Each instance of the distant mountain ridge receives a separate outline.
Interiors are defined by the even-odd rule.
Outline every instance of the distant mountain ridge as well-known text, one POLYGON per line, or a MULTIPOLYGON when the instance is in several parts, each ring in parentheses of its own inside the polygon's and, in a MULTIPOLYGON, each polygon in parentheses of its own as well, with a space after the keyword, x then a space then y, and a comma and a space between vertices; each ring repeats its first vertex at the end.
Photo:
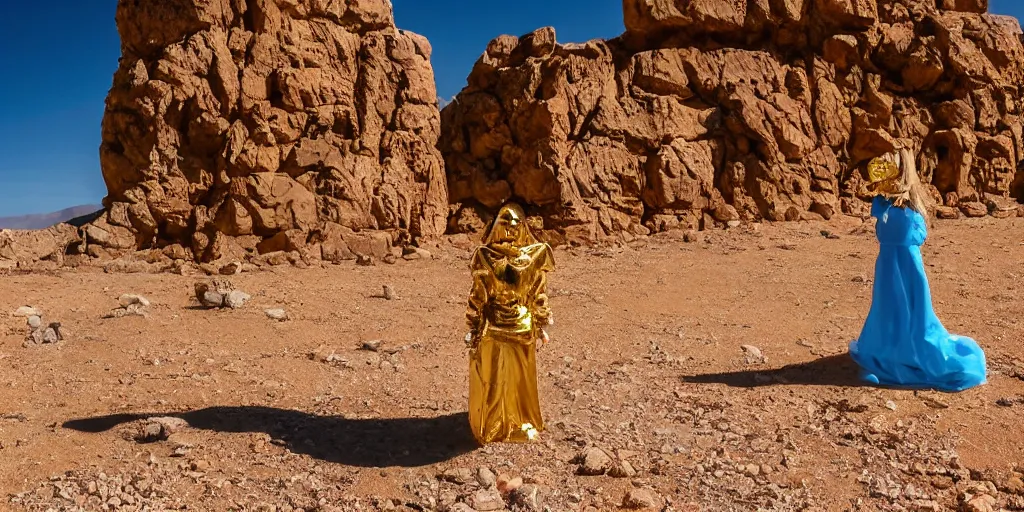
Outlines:
POLYGON ((55 212, 42 214, 35 214, 20 216, 4 217, 0 217, 0 229, 36 230, 40 229, 44 229, 59 223, 66 222, 73 219, 93 213, 104 208, 99 205, 81 205, 55 212))

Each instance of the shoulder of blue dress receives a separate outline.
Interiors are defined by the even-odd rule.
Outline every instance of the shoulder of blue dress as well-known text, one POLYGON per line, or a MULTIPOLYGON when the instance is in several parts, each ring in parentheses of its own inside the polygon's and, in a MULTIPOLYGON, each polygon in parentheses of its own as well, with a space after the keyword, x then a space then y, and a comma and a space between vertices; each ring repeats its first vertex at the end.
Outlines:
POLYGON ((879 195, 875 196, 872 202, 871 213, 872 216, 878 218, 891 206, 891 202, 883 196, 879 195))

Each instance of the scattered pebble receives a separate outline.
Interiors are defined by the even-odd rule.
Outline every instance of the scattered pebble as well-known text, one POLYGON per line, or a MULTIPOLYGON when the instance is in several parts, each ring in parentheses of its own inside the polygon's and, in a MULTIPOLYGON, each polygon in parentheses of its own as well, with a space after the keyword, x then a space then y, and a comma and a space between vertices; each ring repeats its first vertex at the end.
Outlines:
POLYGON ((489 468, 479 468, 476 473, 475 476, 477 482, 482 488, 488 489, 496 486, 496 476, 489 468))
POLYGON ((218 278, 209 282, 205 281, 196 282, 194 285, 195 297, 203 307, 212 308, 223 308, 238 309, 244 306, 245 303, 251 299, 250 295, 233 287, 230 282, 222 278, 218 278))
POLYGON ((126 308, 133 305, 138 305, 144 307, 149 307, 152 303, 145 297, 138 294, 124 294, 119 297, 118 301, 121 307, 126 308))
POLYGON ((206 307, 219 308, 224 306, 224 297, 222 294, 212 291, 204 291, 202 295, 198 297, 201 303, 206 307))
POLYGON ((580 461, 579 474, 589 476, 595 476, 602 475, 611 469, 613 461, 609 455, 605 451, 598 448, 589 448, 578 457, 580 461))
POLYGON ((652 492, 644 489, 633 489, 628 492, 623 499, 622 504, 624 508, 632 510, 653 509, 658 507, 658 502, 652 492))
POLYGON ((22 306, 17 309, 13 314, 14 317, 21 317, 25 318, 34 316, 38 317, 42 317, 42 312, 35 308, 28 306, 22 306))
POLYGON ((242 263, 238 262, 232 262, 222 266, 217 270, 220 275, 228 276, 240 274, 242 271, 243 267, 242 263))
POLYGON ((44 330, 43 329, 42 342, 44 344, 50 344, 57 343, 61 339, 58 332, 59 324, 58 324, 56 329, 52 326, 44 330))
POLYGON ((251 296, 246 293, 239 290, 231 290, 224 298, 224 305, 229 308, 236 309, 243 307, 246 302, 251 299, 251 296))
POLYGON ((137 442, 144 443, 164 441, 170 438, 174 434, 180 432, 189 427, 188 422, 182 418, 172 417, 155 417, 150 419, 143 424, 139 433, 136 437, 137 442))
POLYGON ((746 364, 750 365, 759 364, 765 364, 767 360, 760 348, 750 345, 742 345, 741 348, 744 354, 746 364))
POLYGON ((632 478, 636 476, 637 472, 629 462, 625 461, 619 461, 612 466, 608 473, 611 476, 617 478, 632 478))
POLYGON ((530 484, 526 484, 516 488, 511 492, 510 499, 511 504, 518 510, 525 512, 540 512, 544 509, 541 503, 540 491, 537 485, 530 484))
POLYGON ((441 474, 440 478, 445 481, 459 485, 464 485, 474 480, 474 476, 471 470, 464 468, 457 468, 455 469, 450 469, 441 474))
POLYGON ((964 504, 962 508, 963 512, 995 512, 997 502, 995 498, 987 494, 979 494, 981 495, 971 496, 964 500, 964 504))
MULTIPOLYGON (((55 344, 69 336, 67 331, 60 322, 55 322, 45 323, 40 315, 29 315, 26 320, 29 331, 25 339, 23 346, 27 347, 34 345, 55 344)), ((39 312, 34 310, 31 312, 39 312)))
POLYGON ((119 307, 104 315, 102 318, 107 319, 111 319, 122 318, 132 316, 148 317, 148 313, 146 309, 152 304, 146 297, 136 294, 123 294, 118 299, 119 307))
POLYGON ((490 512, 503 510, 506 506, 501 495, 497 490, 489 489, 482 489, 472 494, 466 503, 474 510, 478 512, 490 512))
POLYGON ((265 314, 269 319, 281 322, 283 322, 289 319, 287 312, 283 309, 279 308, 265 310, 265 314))

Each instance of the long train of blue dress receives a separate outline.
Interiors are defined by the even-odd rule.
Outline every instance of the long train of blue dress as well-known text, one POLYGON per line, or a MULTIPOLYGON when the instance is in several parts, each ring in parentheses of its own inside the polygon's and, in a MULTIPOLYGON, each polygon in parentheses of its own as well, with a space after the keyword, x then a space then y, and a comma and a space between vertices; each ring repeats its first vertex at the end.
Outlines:
POLYGON ((958 391, 982 384, 986 381, 986 362, 984 352, 973 339, 950 334, 935 315, 920 250, 927 236, 925 218, 911 208, 896 207, 884 197, 875 197, 870 214, 878 219, 875 232, 881 248, 876 262, 871 308, 859 338, 850 344, 850 354, 862 370, 862 377, 870 383, 893 386, 958 391))

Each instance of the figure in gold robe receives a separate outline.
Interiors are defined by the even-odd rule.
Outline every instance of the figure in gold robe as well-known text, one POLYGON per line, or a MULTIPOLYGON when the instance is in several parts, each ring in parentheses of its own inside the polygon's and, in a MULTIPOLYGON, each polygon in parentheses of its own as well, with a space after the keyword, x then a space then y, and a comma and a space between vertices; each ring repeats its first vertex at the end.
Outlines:
POLYGON ((536 368, 536 350, 539 343, 546 343, 548 339, 544 327, 552 323, 546 295, 546 273, 555 268, 551 248, 535 239, 526 223, 523 210, 518 205, 508 204, 501 209, 484 238, 484 245, 477 249, 471 263, 473 282, 467 314, 470 331, 465 338, 470 351, 469 422, 474 435, 480 443, 503 442, 521 442, 533 439, 544 427, 539 401, 536 368))

